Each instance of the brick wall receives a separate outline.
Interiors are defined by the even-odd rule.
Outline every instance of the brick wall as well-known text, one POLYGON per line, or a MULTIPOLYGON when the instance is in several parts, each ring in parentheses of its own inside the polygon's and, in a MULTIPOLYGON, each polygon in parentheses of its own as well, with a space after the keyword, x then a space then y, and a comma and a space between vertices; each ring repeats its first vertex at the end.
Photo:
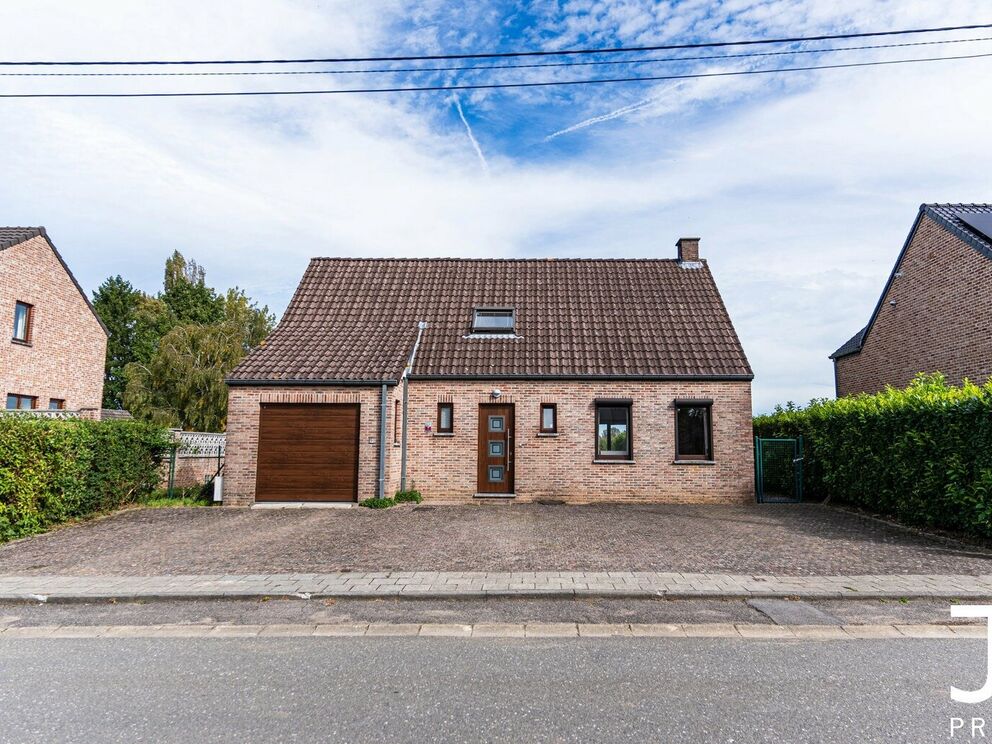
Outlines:
POLYGON ((842 396, 863 392, 877 392, 888 384, 898 388, 905 387, 917 373, 941 371, 953 385, 966 378, 983 383, 992 373, 992 261, 924 215, 896 271, 902 274, 894 280, 882 302, 879 313, 860 352, 836 360, 837 393, 842 396))
POLYGON ((705 502, 733 503, 753 500, 753 454, 750 384, 746 382, 602 382, 410 382, 410 427, 408 476, 429 501, 467 501, 477 492, 478 415, 480 403, 491 403, 489 392, 496 386, 503 392, 499 402, 515 404, 515 461, 514 486, 518 501, 552 497, 572 502, 611 501, 684 503, 705 502), (714 464, 674 464, 674 400, 678 398, 712 398, 714 464), (632 398, 633 464, 616 462, 607 464, 595 463, 595 398, 632 398), (449 396, 454 404, 454 437, 441 437, 424 431, 424 422, 432 422, 436 433, 436 408, 440 396, 449 396), (558 437, 539 436, 541 402, 557 403, 558 437))
MULTIPOLYGON (((224 505, 243 506, 254 503, 260 406, 262 402, 306 403, 360 403, 360 415, 358 499, 376 496, 378 475, 378 439, 380 387, 359 388, 355 387, 248 387, 234 386, 229 389, 226 450, 224 473, 224 505)), ((387 465, 394 450, 391 446, 387 446, 387 465)), ((390 391, 390 396, 396 395, 395 385, 390 391)), ((395 457, 398 462, 399 452, 397 448, 395 457)))
MULTIPOLYGON (((417 486, 429 502, 468 502, 476 492, 479 403, 490 403, 489 392, 497 385, 503 393, 500 402, 515 405, 515 492, 521 502, 550 496, 577 503, 594 501, 739 503, 753 500, 753 456, 750 383, 744 382, 647 382, 625 383, 563 382, 451 382, 411 381, 409 388, 408 483, 417 486), (714 464, 674 464, 674 399, 679 398, 712 398, 714 464), (595 398, 631 398, 634 463, 594 464, 595 398), (435 436, 437 404, 441 396, 454 402, 455 432, 451 437, 435 436), (558 437, 538 437, 540 402, 555 402, 558 407, 558 437), (427 422, 432 424, 433 432, 424 431, 427 422)), ((239 506, 253 503, 260 402, 267 401, 298 402, 360 402, 359 499, 375 495, 377 487, 379 402, 379 388, 282 388, 234 387, 230 388, 225 475, 225 504, 239 506)), ((402 385, 390 389, 386 451, 387 495, 399 488, 401 448, 393 443, 394 401, 402 401, 402 385)))
POLYGON ((39 236, 0 251, 0 396, 0 406, 5 405, 7 393, 36 396, 38 408, 47 408, 51 398, 64 400, 66 409, 101 409, 106 347, 106 334, 43 236, 39 236), (30 346, 11 342, 15 304, 19 301, 34 305, 30 346))

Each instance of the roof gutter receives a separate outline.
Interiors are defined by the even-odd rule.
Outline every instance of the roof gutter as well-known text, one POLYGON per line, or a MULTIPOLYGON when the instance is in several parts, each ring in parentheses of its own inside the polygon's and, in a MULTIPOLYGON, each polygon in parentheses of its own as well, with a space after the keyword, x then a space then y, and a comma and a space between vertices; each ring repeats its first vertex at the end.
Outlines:
POLYGON ((417 336, 406 366, 401 376, 403 383, 402 418, 401 463, 400 491, 406 491, 407 453, 408 429, 408 382, 423 333, 428 325, 426 321, 419 321, 417 336))
POLYGON ((398 385, 398 380, 368 380, 346 379, 252 379, 226 378, 225 383, 230 386, 235 387, 299 386, 339 386, 376 387, 380 385, 393 386, 398 385))
POLYGON ((410 374, 408 379, 417 380, 519 380, 552 381, 566 380, 573 381, 709 381, 719 382, 724 381, 750 381, 754 379, 754 374, 702 375, 621 375, 599 374, 544 375, 536 374, 410 374))

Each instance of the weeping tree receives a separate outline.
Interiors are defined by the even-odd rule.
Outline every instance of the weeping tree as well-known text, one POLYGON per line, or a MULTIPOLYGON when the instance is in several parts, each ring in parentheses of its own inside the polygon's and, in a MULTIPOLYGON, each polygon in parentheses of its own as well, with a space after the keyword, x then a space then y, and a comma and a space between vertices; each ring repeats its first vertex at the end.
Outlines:
POLYGON ((175 327, 163 337, 155 354, 148 363, 130 363, 125 370, 126 384, 124 398, 126 406, 135 416, 162 425, 196 431, 223 431, 226 424, 227 392, 225 377, 241 360, 245 353, 241 329, 234 322, 209 325, 188 324, 175 327))
POLYGON ((224 379, 249 351, 259 345, 275 325, 275 316, 255 303, 237 286, 220 295, 205 283, 205 269, 176 251, 166 261, 162 291, 153 297, 136 289, 121 277, 110 277, 94 295, 94 306, 110 330, 105 386, 105 405, 116 408, 122 405, 138 418, 188 430, 222 431, 226 417, 227 393, 224 379))

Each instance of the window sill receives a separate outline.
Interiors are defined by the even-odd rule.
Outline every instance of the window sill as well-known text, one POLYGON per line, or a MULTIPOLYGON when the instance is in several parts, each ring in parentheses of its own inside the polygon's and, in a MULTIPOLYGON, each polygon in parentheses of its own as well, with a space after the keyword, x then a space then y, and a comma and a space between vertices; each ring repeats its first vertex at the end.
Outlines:
POLYGON ((630 459, 594 459, 593 462, 595 464, 634 464, 636 460, 630 459))
POLYGON ((437 432, 432 434, 435 437, 453 437, 455 433, 451 432, 437 432))
POLYGON ((29 347, 33 344, 29 341, 14 338, 10 341, 14 344, 21 346, 25 346, 29 347))
POLYGON ((716 464, 714 460, 679 460, 677 459, 673 461, 673 464, 680 465, 705 465, 711 466, 716 464))
POLYGON ((554 432, 539 432, 536 437, 551 438, 558 437, 560 433, 554 432))

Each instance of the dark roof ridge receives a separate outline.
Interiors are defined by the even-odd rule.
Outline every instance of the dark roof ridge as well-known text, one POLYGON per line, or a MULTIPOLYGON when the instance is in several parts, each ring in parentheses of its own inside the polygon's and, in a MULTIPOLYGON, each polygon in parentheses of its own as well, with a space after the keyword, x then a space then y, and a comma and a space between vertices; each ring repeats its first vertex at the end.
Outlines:
POLYGON ((454 261, 463 262, 663 262, 678 263, 679 259, 672 257, 668 258, 624 257, 537 257, 533 258, 519 257, 489 257, 485 258, 475 257, 442 256, 424 257, 392 257, 388 256, 380 257, 319 256, 311 257, 310 261, 356 261, 371 262, 375 261, 420 262, 454 261))

